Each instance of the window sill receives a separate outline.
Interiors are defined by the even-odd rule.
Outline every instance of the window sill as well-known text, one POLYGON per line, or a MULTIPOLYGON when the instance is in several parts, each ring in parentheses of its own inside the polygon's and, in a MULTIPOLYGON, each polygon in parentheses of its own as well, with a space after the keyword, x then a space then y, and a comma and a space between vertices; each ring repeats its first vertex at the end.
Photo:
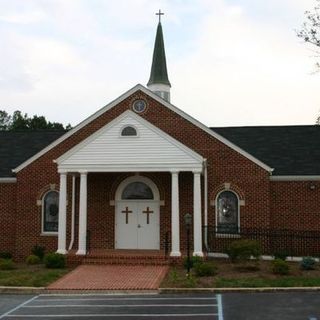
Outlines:
POLYGON ((241 235, 240 234, 224 233, 219 233, 215 234, 215 237, 218 238, 241 238, 241 235))
POLYGON ((43 232, 39 235, 42 236, 58 236, 58 232, 43 232))

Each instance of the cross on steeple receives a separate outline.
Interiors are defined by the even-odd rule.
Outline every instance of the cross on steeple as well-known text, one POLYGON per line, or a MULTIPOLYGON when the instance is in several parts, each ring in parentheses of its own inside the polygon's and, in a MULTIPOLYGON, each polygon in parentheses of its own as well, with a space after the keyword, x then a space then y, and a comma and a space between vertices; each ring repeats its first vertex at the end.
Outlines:
POLYGON ((155 13, 155 14, 159 16, 159 24, 161 21, 161 15, 164 15, 164 12, 163 14, 159 8, 159 12, 155 13))

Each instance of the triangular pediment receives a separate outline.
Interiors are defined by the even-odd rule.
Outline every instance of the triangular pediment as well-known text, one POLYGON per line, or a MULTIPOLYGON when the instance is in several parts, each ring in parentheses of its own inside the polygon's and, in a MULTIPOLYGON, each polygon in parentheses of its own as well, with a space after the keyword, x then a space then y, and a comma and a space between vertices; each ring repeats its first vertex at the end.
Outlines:
POLYGON ((198 154, 149 122, 133 112, 128 110, 92 135, 57 159, 59 170, 76 171, 84 170, 90 172, 156 171, 167 171, 176 170, 181 171, 202 170, 203 158, 198 154), (122 136, 121 133, 126 126, 132 126, 137 132, 137 136, 122 136))

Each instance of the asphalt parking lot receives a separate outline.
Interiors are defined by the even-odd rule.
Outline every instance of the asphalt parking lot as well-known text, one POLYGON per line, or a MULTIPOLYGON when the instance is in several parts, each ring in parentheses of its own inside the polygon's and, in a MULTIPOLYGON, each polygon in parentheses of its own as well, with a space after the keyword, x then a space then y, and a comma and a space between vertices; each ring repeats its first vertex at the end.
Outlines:
POLYGON ((88 294, 80 295, 43 295, 33 296, 11 295, 0 295, 0 320, 25 319, 114 319, 120 320, 125 319, 200 319, 223 320, 299 320, 320 320, 320 292, 285 292, 281 293, 271 292, 269 293, 228 293, 219 295, 215 294, 191 294, 167 295, 163 294, 125 295, 94 295, 88 294))
MULTIPOLYGON (((144 319, 201 319, 222 320, 221 311, 219 314, 219 295, 121 295, 70 295, 66 296, 40 295, 26 298, 26 300, 8 311, 4 311, 0 317, 1 320, 8 319, 60 319, 129 319, 133 320, 144 319)), ((15 299, 12 295, 12 300, 15 299)))

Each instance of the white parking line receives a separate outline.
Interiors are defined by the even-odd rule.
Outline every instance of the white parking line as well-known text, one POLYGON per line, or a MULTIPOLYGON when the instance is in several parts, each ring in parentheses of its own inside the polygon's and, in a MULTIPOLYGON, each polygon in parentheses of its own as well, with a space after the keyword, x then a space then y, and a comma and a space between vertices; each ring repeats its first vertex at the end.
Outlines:
POLYGON ((39 296, 34 296, 34 297, 22 303, 16 307, 12 309, 0 316, 0 319, 2 319, 6 317, 11 316, 9 315, 20 308, 24 307, 24 306, 37 298, 39 296))
POLYGON ((217 295, 218 311, 218 320, 223 320, 223 313, 222 298, 221 294, 219 294, 217 295))
MULTIPOLYGON (((41 297, 40 297, 36 300, 38 301, 45 302, 56 301, 54 302, 61 301, 117 301, 120 299, 118 298, 97 298, 99 299, 91 298, 75 299, 75 298, 55 299, 41 299, 41 297)), ((215 297, 158 297, 154 298, 143 298, 143 300, 217 300, 217 298, 215 297)), ((133 298, 126 298, 124 297, 120 300, 124 301, 128 301, 126 300, 132 301, 137 300, 141 300, 141 297, 133 298)))
POLYGON ((203 313, 199 314, 195 313, 193 314, 78 314, 56 315, 9 315, 6 317, 25 318, 73 318, 86 317, 90 318, 97 317, 152 317, 195 317, 198 319, 199 317, 218 316, 218 314, 216 313, 203 313))
POLYGON ((119 305, 85 305, 81 304, 79 305, 36 305, 22 306, 22 308, 58 308, 69 307, 67 308, 74 307, 78 307, 76 308, 83 307, 87 307, 85 308, 91 307, 118 308, 122 308, 143 307, 205 307, 218 306, 215 304, 141 304, 127 305, 123 304, 119 305))

